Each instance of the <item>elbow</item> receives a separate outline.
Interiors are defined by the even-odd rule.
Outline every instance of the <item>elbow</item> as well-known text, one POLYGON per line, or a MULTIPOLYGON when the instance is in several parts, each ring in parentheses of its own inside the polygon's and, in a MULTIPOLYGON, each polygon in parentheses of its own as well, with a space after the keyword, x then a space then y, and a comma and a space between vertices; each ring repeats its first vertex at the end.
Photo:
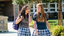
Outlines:
POLYGON ((31 23, 30 21, 29 23, 31 23))
POLYGON ((15 24, 18 24, 16 21, 15 24))
POLYGON ((17 24, 16 22, 15 24, 17 24))
POLYGON ((16 22, 15 24, 17 24, 16 22))
POLYGON ((32 21, 29 21, 30 24, 32 21))

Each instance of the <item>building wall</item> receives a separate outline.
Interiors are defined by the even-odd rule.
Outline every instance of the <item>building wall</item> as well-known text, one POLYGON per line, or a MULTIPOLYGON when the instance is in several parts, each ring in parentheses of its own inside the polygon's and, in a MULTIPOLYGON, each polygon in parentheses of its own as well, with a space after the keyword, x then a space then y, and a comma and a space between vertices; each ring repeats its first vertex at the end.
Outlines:
POLYGON ((4 16, 8 16, 8 20, 11 21, 15 20, 14 19, 14 15, 13 6, 12 1, 7 1, 6 3, 5 1, 5 6, 4 11, 5 9, 4 14, 4 16))
MULTIPOLYGON (((49 18, 52 19, 58 19, 58 3, 51 3, 45 4, 47 3, 42 3, 43 7, 45 12, 49 14, 49 18), (55 13, 57 13, 56 17, 55 15, 54 12, 55 13)), ((31 9, 31 13, 33 13, 37 12, 37 10, 36 5, 33 4, 31 9)), ((62 6, 61 9, 62 7, 61 11, 63 15, 63 19, 64 17, 64 2, 61 3, 62 6)))
POLYGON ((5 2, 5 16, 13 16, 14 15, 13 11, 13 7, 12 2, 5 2))

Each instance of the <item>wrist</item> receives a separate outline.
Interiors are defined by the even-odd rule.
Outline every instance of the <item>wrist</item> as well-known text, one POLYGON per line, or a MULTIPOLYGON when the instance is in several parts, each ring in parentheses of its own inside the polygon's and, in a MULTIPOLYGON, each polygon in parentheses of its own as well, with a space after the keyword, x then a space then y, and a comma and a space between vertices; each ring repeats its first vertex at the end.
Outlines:
POLYGON ((49 31, 49 28, 48 29, 49 31))
POLYGON ((36 30, 35 30, 36 32, 38 31, 36 30))
POLYGON ((22 19, 21 17, 20 22, 22 19))

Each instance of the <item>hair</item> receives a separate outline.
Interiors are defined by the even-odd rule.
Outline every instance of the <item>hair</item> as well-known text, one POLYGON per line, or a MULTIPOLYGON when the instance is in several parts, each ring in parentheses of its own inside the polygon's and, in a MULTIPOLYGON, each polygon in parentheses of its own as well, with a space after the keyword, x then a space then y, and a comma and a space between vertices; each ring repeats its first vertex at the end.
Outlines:
MULTIPOLYGON (((25 10, 26 10, 28 6, 26 5, 24 6, 23 6, 20 12, 18 13, 25 18, 25 10)), ((28 18, 28 13, 27 16, 28 18)))
POLYGON ((46 16, 44 12, 43 6, 41 3, 37 4, 36 8, 38 6, 42 7, 41 8, 41 18, 39 12, 37 10, 37 21, 43 22, 44 19, 45 23, 47 21, 46 16))

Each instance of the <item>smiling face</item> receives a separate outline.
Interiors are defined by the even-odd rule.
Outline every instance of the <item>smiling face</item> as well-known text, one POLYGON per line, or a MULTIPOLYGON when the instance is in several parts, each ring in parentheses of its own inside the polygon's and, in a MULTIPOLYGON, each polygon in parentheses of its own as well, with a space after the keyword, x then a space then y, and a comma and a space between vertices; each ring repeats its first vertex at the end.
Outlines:
POLYGON ((43 19, 46 23, 46 17, 44 11, 43 5, 40 3, 39 3, 36 5, 37 9, 37 21, 43 22, 43 19), (41 13, 41 17, 40 14, 39 13, 41 13))
POLYGON ((37 6, 37 10, 40 14, 41 12, 41 7, 39 6, 37 6))
POLYGON ((25 11, 25 13, 30 13, 30 10, 28 6, 25 11))

